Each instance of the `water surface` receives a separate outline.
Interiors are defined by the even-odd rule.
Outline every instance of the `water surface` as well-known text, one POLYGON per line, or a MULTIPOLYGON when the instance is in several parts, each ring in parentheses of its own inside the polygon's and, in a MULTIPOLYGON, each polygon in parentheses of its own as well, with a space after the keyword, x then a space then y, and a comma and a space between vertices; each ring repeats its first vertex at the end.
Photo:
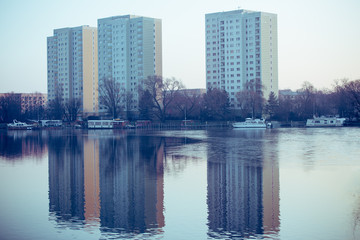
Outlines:
POLYGON ((360 239, 360 137, 360 128, 320 128, 316 129, 282 129, 234 130, 228 129, 185 131, 123 131, 101 130, 5 131, 0 133, 0 223, 1 239, 221 239, 360 239))

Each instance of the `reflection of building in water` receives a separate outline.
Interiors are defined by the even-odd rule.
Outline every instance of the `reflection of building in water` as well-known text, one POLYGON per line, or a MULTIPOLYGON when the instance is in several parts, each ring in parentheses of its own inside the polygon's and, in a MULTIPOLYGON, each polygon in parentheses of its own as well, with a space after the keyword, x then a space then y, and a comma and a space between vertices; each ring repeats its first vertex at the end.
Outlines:
POLYGON ((62 222, 62 221, 83 220, 84 218, 84 175, 83 146, 82 138, 75 135, 66 137, 58 136, 49 138, 49 190, 50 212, 55 212, 56 220, 62 222))
POLYGON ((50 210, 55 217, 56 221, 65 226, 73 227, 75 223, 88 227, 97 227, 101 226, 103 231, 122 231, 132 233, 146 232, 150 229, 160 228, 164 226, 163 203, 164 196, 163 189, 163 171, 164 139, 160 138, 138 137, 128 137, 124 134, 121 139, 113 136, 93 139, 86 137, 73 135, 67 136, 62 136, 49 137, 49 188, 50 210))
POLYGON ((251 234, 262 233, 262 197, 261 186, 262 182, 261 167, 255 166, 247 165, 239 161, 230 161, 225 163, 217 162, 208 162, 208 189, 209 227, 211 231, 234 231, 244 235, 251 234))
POLYGON ((263 177, 263 185, 262 189, 263 193, 263 222, 264 234, 276 233, 279 231, 280 223, 279 214, 280 216, 279 201, 280 203, 279 194, 279 185, 280 187, 279 178, 279 167, 278 163, 277 150, 273 150, 276 144, 273 143, 269 144, 263 144, 263 169, 262 173, 263 177))
POLYGON ((100 189, 101 209, 100 214, 102 230, 107 231, 115 228, 121 231, 128 232, 144 232, 148 229, 155 228, 159 228, 164 226, 163 206, 163 139, 159 138, 137 137, 126 137, 121 139, 115 138, 107 139, 100 142, 100 189))
POLYGON ((29 156, 33 158, 42 158, 47 152, 47 144, 46 140, 47 134, 45 131, 21 131, 16 130, 12 131, 0 131, 0 157, 4 157, 5 160, 11 160, 11 161, 24 159, 29 156))
POLYGON ((57 221, 63 222, 64 221, 69 223, 69 227, 75 220, 85 220, 86 226, 98 225, 100 208, 99 195, 99 159, 98 140, 92 140, 79 136, 74 135, 66 137, 58 136, 49 137, 49 189, 50 211, 55 214, 57 221))
POLYGON ((208 161, 208 219, 209 235, 214 236, 226 234, 233 234, 245 237, 250 236, 255 236, 256 234, 271 233, 278 231, 279 223, 279 172, 276 160, 276 156, 270 156, 271 152, 266 150, 266 146, 262 146, 261 136, 250 136, 250 138, 244 135, 243 138, 231 139, 222 144, 222 151, 211 148, 208 161))
POLYGON ((99 195, 100 191, 99 180, 99 139, 85 139, 84 142, 84 185, 85 211, 84 215, 87 226, 99 226, 100 210, 100 202, 99 195))

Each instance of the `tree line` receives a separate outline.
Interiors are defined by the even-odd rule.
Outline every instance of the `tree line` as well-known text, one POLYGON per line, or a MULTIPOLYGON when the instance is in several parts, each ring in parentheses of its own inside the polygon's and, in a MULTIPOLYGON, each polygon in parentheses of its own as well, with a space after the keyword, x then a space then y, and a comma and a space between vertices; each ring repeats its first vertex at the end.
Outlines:
POLYGON ((360 80, 356 80, 350 81, 346 79, 335 81, 332 89, 317 90, 310 82, 304 82, 301 89, 297 90, 293 98, 286 98, 280 97, 280 99, 269 98, 266 105, 265 112, 269 114, 270 118, 282 121, 288 121, 305 120, 314 116, 323 116, 330 115, 343 117, 355 121, 359 120, 360 114, 360 80))
MULTIPOLYGON (((236 97, 238 104, 236 108, 231 105, 228 93, 224 90, 213 88, 207 89, 206 93, 196 92, 186 89, 181 81, 174 78, 166 79, 156 76, 152 76, 145 79, 138 90, 139 96, 137 119, 144 119, 164 122, 168 120, 181 120, 188 119, 204 121, 234 121, 243 120, 248 117, 253 118, 265 118, 269 120, 285 121, 303 121, 314 116, 331 115, 337 115, 351 119, 358 119, 360 111, 360 80, 351 81, 344 79, 335 82, 332 90, 317 90, 310 82, 304 82, 301 88, 294 92, 293 91, 291 96, 283 95, 278 96, 277 93, 271 92, 269 96, 263 96, 263 87, 259 82, 251 81, 246 83, 244 90, 237 92, 236 97)), ((100 99, 108 111, 108 116, 115 118, 125 118, 133 120, 126 110, 129 109, 130 102, 134 101, 131 94, 126 93, 124 90, 114 87, 105 91, 103 85, 112 85, 116 83, 111 79, 107 79, 100 88, 100 99)))
MULTIPOLYGON (((138 85, 137 91, 138 97, 134 98, 134 92, 127 92, 111 78, 102 80, 99 86, 99 101, 108 119, 120 118, 132 121, 138 119, 158 121, 164 122, 168 120, 182 120, 187 119, 205 121, 239 121, 249 117, 254 118, 265 118, 269 120, 285 121, 302 121, 314 116, 329 115, 337 115, 354 120, 360 119, 360 80, 336 80, 332 89, 318 90, 309 82, 304 82, 301 88, 289 95, 271 92, 269 96, 263 96, 263 86, 258 82, 248 82, 242 91, 237 92, 235 96, 238 102, 238 106, 231 106, 228 93, 224 90, 213 88, 208 89, 205 93, 193 91, 186 89, 181 81, 174 78, 164 78, 157 76, 150 76, 138 85)), ((21 110, 21 102, 13 92, 0 96, 0 122, 10 122, 14 119, 22 120, 33 119, 61 119, 67 121, 75 121, 81 114, 81 101, 77 99, 70 99, 64 102, 59 94, 44 107, 39 105, 25 111, 21 110)))
POLYGON ((15 119, 19 121, 26 121, 33 120, 35 121, 43 119, 59 119, 71 122, 75 121, 81 112, 80 111, 81 107, 81 103, 79 99, 71 99, 63 102, 58 94, 53 101, 50 101, 45 105, 38 101, 22 109, 22 103, 21 94, 11 92, 0 95, 0 123, 10 123, 15 119))

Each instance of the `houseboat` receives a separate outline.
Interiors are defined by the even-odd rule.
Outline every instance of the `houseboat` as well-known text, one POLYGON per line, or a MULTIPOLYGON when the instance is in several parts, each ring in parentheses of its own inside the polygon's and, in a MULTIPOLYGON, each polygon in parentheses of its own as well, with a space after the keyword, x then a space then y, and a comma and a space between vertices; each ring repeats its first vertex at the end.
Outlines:
POLYGON ((346 120, 345 118, 342 118, 330 116, 322 116, 320 117, 315 117, 311 119, 307 119, 306 126, 307 127, 343 127, 346 120))
POLYGON ((118 129, 125 128, 128 123, 128 121, 115 119, 116 120, 88 120, 88 128, 91 129, 118 129))
POLYGON ((232 124, 233 128, 266 128, 267 126, 265 120, 266 119, 259 119, 245 118, 247 119, 243 122, 236 122, 232 124))
POLYGON ((43 127, 62 127, 63 123, 62 124, 62 120, 39 120, 40 126, 43 127))

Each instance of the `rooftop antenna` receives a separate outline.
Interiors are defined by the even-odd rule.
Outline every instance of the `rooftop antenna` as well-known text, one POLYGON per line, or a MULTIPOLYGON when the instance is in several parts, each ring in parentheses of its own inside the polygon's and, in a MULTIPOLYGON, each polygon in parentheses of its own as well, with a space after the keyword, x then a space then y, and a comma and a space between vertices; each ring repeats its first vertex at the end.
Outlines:
POLYGON ((240 2, 242 1, 239 0, 238 3, 239 3, 238 8, 238 10, 241 10, 241 3, 240 2))

